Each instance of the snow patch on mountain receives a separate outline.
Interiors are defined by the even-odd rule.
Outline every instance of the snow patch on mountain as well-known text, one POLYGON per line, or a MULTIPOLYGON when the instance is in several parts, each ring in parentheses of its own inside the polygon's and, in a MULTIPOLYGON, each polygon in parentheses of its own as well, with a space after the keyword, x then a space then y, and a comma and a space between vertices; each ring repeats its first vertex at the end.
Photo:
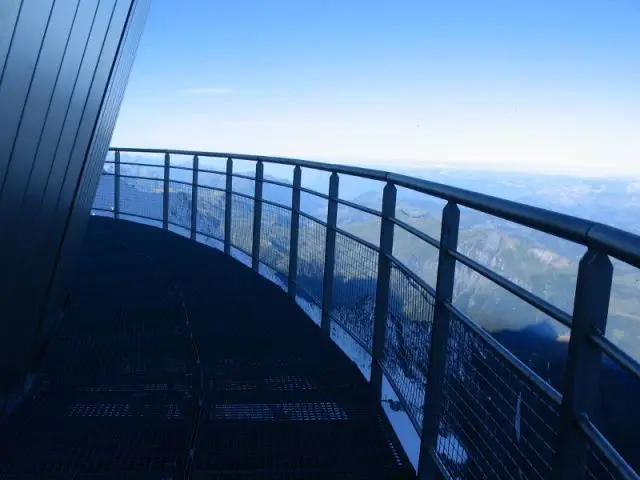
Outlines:
POLYGON ((558 268, 565 268, 570 267, 571 263, 569 259, 549 250, 537 247, 528 249, 528 253, 536 258, 546 265, 551 266, 558 268))

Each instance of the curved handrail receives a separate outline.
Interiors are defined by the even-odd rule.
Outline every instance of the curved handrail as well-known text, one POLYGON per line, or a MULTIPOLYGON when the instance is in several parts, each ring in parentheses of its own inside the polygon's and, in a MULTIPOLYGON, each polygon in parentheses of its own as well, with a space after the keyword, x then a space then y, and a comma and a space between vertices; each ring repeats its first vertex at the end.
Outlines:
MULTIPOLYGON (((576 461, 575 448, 581 449, 604 466, 602 455, 609 467, 626 478, 639 478, 614 448, 603 438, 588 419, 590 406, 580 399, 593 393, 585 379, 599 363, 602 352, 640 380, 640 365, 603 336, 612 281, 609 255, 640 268, 640 237, 613 227, 498 198, 403 175, 371 169, 276 157, 166 149, 111 148, 115 155, 114 164, 114 216, 128 215, 162 222, 162 227, 179 226, 169 219, 170 184, 190 187, 192 198, 189 225, 178 225, 191 230, 191 239, 208 233, 198 230, 198 188, 211 189, 225 194, 223 235, 215 238, 224 244, 224 252, 231 253, 232 246, 252 258, 252 266, 257 272, 261 263, 278 270, 261 256, 261 233, 264 207, 290 212, 290 257, 288 261, 289 292, 296 297, 296 290, 306 290, 295 266, 304 260, 297 250, 311 242, 299 239, 301 219, 323 230, 322 277, 316 279, 322 294, 308 296, 320 310, 322 328, 329 332, 332 321, 340 325, 371 358, 371 380, 375 393, 381 398, 385 376, 422 439, 419 469, 426 471, 437 467, 455 474, 463 454, 447 455, 442 424, 465 445, 461 452, 477 467, 498 475, 504 458, 511 458, 521 450, 515 443, 506 449, 503 458, 496 453, 488 460, 482 456, 481 438, 458 438, 474 426, 468 416, 484 406, 450 388, 471 388, 451 371, 452 362, 469 369, 502 399, 519 392, 519 397, 552 432, 548 441, 559 447, 538 452, 543 459, 532 462, 527 459, 525 467, 536 478, 552 470, 562 478, 572 478, 586 467, 593 477, 593 465, 576 461), (589 247, 579 269, 573 315, 565 312, 456 250, 460 205, 589 247), (455 264, 462 264, 571 329, 568 365, 565 377, 564 397, 452 304, 455 264), (395 217, 396 186, 446 200, 439 241, 395 217), (439 249, 438 280, 435 290, 393 255, 393 227, 405 230, 421 241, 439 249), (365 304, 345 311, 343 298, 332 298, 339 276, 333 273, 342 249, 362 258, 373 281, 352 286, 365 304), (163 183, 162 218, 128 212, 120 209, 121 179, 163 183), (338 197, 339 174, 385 182, 384 194, 380 212, 338 197), (341 204, 381 218, 379 247, 336 226, 337 205, 341 204), (198 174, 209 170, 199 168, 198 157, 226 160, 227 169, 213 173, 226 176, 226 188, 199 185, 198 174), (242 220, 253 230, 245 245, 235 244, 230 235, 234 204, 245 215, 251 208, 253 217, 242 220), (328 195, 301 186, 301 168, 332 173, 328 195), (300 192, 317 195, 329 203, 326 222, 300 210, 300 192), (263 179, 263 163, 294 166, 293 185, 263 179), (291 207, 262 198, 262 184, 292 188, 291 207), (120 162, 120 153, 164 154, 164 165, 120 162), (163 178, 144 177, 120 173, 121 164, 163 168, 163 178), (256 162, 255 175, 233 173, 233 159, 256 162), (253 195, 233 190, 233 177, 254 181, 253 195), (170 155, 194 156, 193 168, 171 165, 170 155), (170 169, 193 171, 193 183, 170 179, 170 169), (454 427, 447 410, 453 408, 469 425, 454 427), (500 386, 504 375, 514 375, 512 384, 500 386), (407 300, 412 310, 408 314, 405 307, 407 300)), ((520 423, 532 423, 532 418, 521 417, 520 406, 512 420, 496 420, 501 436, 512 442, 507 424, 511 422, 517 432, 517 443, 521 442, 520 423)))
POLYGON ((404 175, 374 169, 281 157, 184 150, 129 148, 112 147, 109 151, 186 155, 197 155, 205 157, 226 158, 294 166, 382 181, 390 181, 396 185, 458 204, 506 220, 583 245, 601 249, 610 255, 634 266, 640 269, 640 236, 611 226, 505 199, 404 175))

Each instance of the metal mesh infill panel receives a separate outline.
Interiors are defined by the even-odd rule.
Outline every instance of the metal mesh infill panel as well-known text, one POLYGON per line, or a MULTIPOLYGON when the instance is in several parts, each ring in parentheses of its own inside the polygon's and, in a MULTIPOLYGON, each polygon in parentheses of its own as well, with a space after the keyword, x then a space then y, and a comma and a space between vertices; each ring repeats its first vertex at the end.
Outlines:
POLYGON ((378 269, 378 252, 342 234, 337 233, 336 238, 335 263, 332 302, 332 315, 339 324, 371 351, 373 339, 373 319, 375 306, 376 284, 378 269))
POLYGON ((120 205, 120 211, 125 214, 138 215, 161 220, 163 216, 163 202, 164 182, 160 180, 134 179, 130 178, 121 178, 120 205))
POLYGON ((234 194, 232 197, 231 235, 231 244, 245 253, 251 255, 252 250, 253 238, 254 204, 254 200, 234 194))
POLYGON ((301 217, 299 229, 298 261, 297 282, 298 287, 306 293, 316 304, 321 305, 323 292, 324 269, 326 242, 326 227, 319 223, 305 217, 301 217))
POLYGON ((169 182, 169 203, 168 220, 172 223, 187 228, 191 228, 191 215, 193 199, 192 198, 192 186, 177 182, 169 182))
POLYGON ((114 193, 115 177, 112 175, 106 175, 104 174, 100 176, 98 185, 94 199, 93 208, 113 211, 115 198, 114 193))
POLYGON ((196 230, 203 234, 217 239, 222 241, 225 237, 224 227, 225 221, 225 193, 217 190, 210 189, 200 186, 197 193, 197 225, 196 230))
POLYGON ((382 364, 385 372, 404 404, 413 423, 419 430, 423 421, 423 410, 430 343, 431 330, 433 323, 434 299, 428 291, 401 270, 392 266, 390 278, 390 291, 385 344, 385 353, 382 364))
POLYGON ((586 476, 587 480, 620 480, 628 478, 617 469, 594 444, 593 446, 588 440, 588 449, 586 467, 587 467, 586 476))
POLYGON ((268 204, 263 204, 262 208, 260 254, 260 260, 265 264, 283 275, 288 275, 289 267, 289 260, 291 236, 291 212, 284 208, 268 204))
POLYGON ((450 328, 446 374, 443 387, 444 401, 437 448, 438 457, 453 475, 472 478, 545 479, 550 475, 559 418, 558 407, 536 388, 517 370, 505 361, 482 339, 454 315, 450 328))

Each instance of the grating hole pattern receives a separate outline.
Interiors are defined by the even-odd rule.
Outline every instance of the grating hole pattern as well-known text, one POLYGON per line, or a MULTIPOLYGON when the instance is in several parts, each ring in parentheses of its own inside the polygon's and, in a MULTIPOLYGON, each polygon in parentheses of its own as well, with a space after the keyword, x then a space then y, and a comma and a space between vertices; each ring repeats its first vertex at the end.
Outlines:
POLYGON ((261 380, 242 380, 220 379, 209 381, 209 388, 213 390, 228 392, 246 392, 255 391, 259 389, 274 392, 289 392, 316 391, 317 387, 312 380, 306 377, 298 375, 289 375, 285 376, 277 376, 267 377, 261 380))
POLYGON ((258 386, 257 382, 253 381, 224 380, 219 381, 213 380, 209 380, 209 388, 213 390, 225 392, 251 392, 257 390, 258 386))
POLYGON ((112 385, 89 387, 81 387, 80 391, 97 393, 106 392, 147 392, 168 391, 169 385, 165 383, 161 384, 149 384, 127 385, 112 385))
POLYGON ((348 420, 349 418, 346 412, 334 402, 316 402, 312 403, 293 403, 271 404, 220 404, 215 406, 212 416, 215 420, 240 420, 263 421, 327 421, 348 420))
POLYGON ((131 416, 130 409, 130 405, 126 404, 76 404, 71 409, 68 416, 71 417, 116 417, 131 416))
POLYGON ((268 389, 275 391, 310 391, 317 390, 317 388, 310 379, 302 376, 291 376, 270 377, 264 379, 268 389))

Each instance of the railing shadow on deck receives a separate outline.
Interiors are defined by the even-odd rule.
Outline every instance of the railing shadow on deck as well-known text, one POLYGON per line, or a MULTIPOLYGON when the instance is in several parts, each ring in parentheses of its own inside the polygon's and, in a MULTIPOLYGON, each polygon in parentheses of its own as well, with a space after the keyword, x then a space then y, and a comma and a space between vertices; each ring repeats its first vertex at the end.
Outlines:
POLYGON ((605 337, 612 281, 611 256, 640 269, 640 237, 608 226, 485 195, 389 172, 291 159, 220 153, 167 150, 112 148, 113 158, 106 160, 91 213, 142 222, 173 231, 222 250, 281 286, 360 367, 378 398, 392 408, 386 409, 422 479, 444 475, 450 478, 640 478, 591 421, 598 384, 594 378, 605 356, 638 381, 640 377, 639 363, 605 337), (457 250, 461 206, 549 234, 587 247, 579 265, 573 311, 569 313, 457 250), (561 385, 552 386, 454 304, 455 276, 461 264, 569 329, 570 337, 561 385), (398 187, 446 201, 442 214, 439 239, 431 236, 395 215, 398 187), (394 233, 399 232, 438 250, 436 286, 432 286, 394 254, 394 233), (378 182, 384 188, 379 209, 340 198, 340 177, 354 177, 378 182), (379 226, 375 242, 366 240, 338 226, 338 208, 352 209, 377 220, 379 226), (328 189, 325 193, 302 186, 302 170, 328 174, 328 189), (264 166, 273 164, 293 167, 291 182, 264 175, 264 166), (236 162, 256 165, 251 173, 235 171, 236 162), (300 206, 303 201, 322 205, 312 214, 300 206), (135 161, 122 160, 122 154, 138 154, 135 161))

